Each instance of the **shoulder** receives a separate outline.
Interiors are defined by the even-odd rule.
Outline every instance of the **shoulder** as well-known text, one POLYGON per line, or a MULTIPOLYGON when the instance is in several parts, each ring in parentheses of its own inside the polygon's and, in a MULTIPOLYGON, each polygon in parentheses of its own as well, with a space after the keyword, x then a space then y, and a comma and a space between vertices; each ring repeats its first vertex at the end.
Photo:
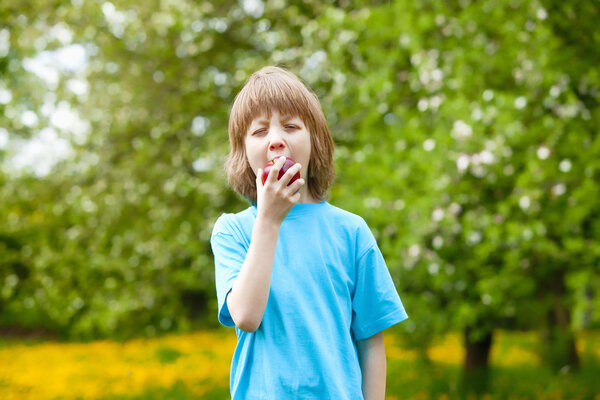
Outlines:
POLYGON ((369 230, 368 226, 366 222, 361 216, 328 203, 327 202, 327 207, 324 208, 324 213, 336 223, 348 228, 363 230, 369 230))
POLYGON ((256 212, 251 206, 246 209, 237 213, 223 213, 215 222, 212 232, 212 236, 219 234, 233 234, 253 224, 256 217, 256 212))
POLYGON ((344 231, 356 241, 359 248, 371 247, 372 245, 376 244, 375 239, 366 221, 359 215, 327 203, 327 206, 324 211, 327 215, 323 217, 333 224, 339 229, 344 231))

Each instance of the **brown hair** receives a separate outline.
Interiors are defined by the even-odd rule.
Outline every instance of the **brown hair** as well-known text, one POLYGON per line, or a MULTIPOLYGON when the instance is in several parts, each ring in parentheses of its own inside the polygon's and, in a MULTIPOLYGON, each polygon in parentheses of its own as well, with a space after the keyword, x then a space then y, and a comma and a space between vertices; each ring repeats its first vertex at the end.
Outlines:
POLYGON ((324 200, 329 187, 333 182, 335 176, 333 158, 334 143, 317 96, 292 73, 280 67, 267 66, 252 74, 236 97, 230 113, 229 124, 229 138, 231 149, 225 165, 228 179, 234 190, 255 204, 257 197, 255 175, 248 161, 245 148, 245 138, 252 120, 262 115, 270 119, 272 110, 276 110, 281 114, 299 117, 309 129, 311 141, 311 152, 308 169, 308 188, 312 196, 319 200, 324 200))

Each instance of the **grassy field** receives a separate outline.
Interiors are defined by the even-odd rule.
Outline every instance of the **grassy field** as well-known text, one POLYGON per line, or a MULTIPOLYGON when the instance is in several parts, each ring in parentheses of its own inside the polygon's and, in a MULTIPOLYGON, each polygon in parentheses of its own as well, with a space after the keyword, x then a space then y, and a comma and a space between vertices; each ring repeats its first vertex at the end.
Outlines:
MULTIPOLYGON (((234 330, 215 330, 183 335, 170 335, 152 339, 136 339, 125 342, 101 341, 86 343, 64 343, 52 341, 0 339, 0 400, 83 399, 115 400, 120 399, 225 399, 229 397, 228 386, 230 360, 236 341, 234 330)), ((542 367, 537 352, 539 341, 534 333, 497 332, 491 355, 492 372, 490 393, 483 395, 485 399, 600 399, 600 332, 585 332, 578 337, 577 346, 582 359, 582 369, 576 373, 567 371, 557 375, 542 367)), ((386 332, 386 348, 388 359, 388 399, 450 399, 458 397, 461 364, 464 355, 459 334, 449 334, 428 351, 430 362, 422 361, 414 351, 406 350, 392 328, 386 332)))

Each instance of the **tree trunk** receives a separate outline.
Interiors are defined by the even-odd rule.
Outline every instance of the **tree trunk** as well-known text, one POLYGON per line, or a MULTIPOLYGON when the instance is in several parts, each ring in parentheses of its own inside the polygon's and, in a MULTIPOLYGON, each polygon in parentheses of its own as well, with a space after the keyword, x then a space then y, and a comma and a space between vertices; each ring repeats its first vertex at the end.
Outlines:
POLYGON ((491 349, 493 336, 492 332, 487 333, 482 337, 476 340, 470 337, 472 327, 467 326, 464 332, 466 354, 463 375, 463 381, 462 388, 463 394, 474 393, 479 395, 487 391, 489 386, 489 354, 491 349))
POLYGON ((559 371, 564 372, 579 369, 580 365, 580 361, 575 344, 575 337, 571 329, 571 316, 570 311, 566 303, 566 288, 562 277, 558 277, 550 287, 551 292, 551 307, 548 313, 548 326, 543 336, 546 342, 546 360, 548 364, 555 372, 559 371))

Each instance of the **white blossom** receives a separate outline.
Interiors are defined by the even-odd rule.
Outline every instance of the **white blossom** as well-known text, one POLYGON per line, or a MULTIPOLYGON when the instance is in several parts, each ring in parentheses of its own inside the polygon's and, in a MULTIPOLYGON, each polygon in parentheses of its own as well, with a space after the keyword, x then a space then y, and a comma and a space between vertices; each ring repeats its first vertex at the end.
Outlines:
POLYGON ((444 215, 444 211, 439 207, 437 207, 432 213, 432 219, 435 221, 439 221, 443 219, 444 215))
POLYGON ((565 193, 566 191, 566 186, 564 183, 560 183, 555 185, 551 188, 553 195, 558 196, 559 196, 565 193))
POLYGON ((514 104, 516 109, 522 109, 527 105, 527 101, 525 97, 524 96, 520 96, 516 98, 514 104))
POLYGON ((543 146, 538 147, 537 151, 537 155, 539 159, 543 160, 547 159, 550 155, 550 151, 547 146, 541 145, 543 146))
POLYGON ((493 154, 488 150, 484 150, 479 154, 481 162, 484 164, 491 164, 494 162, 495 158, 493 154))
POLYGON ((408 251, 410 257, 418 257, 420 253, 420 249, 419 245, 415 244, 411 246, 408 251))
POLYGON ((565 173, 570 171, 572 165, 570 161, 571 160, 565 159, 559 163, 559 169, 560 171, 565 173))
POLYGON ((434 149, 435 147, 435 142, 432 138, 428 139, 423 143, 423 147, 425 151, 430 151, 434 149))
POLYGON ((529 208, 531 204, 531 200, 530 199, 528 196, 522 196, 519 200, 519 205, 521 208, 521 209, 525 210, 529 208))
POLYGON ((454 122, 453 126, 452 135, 455 139, 459 140, 464 139, 472 135, 472 127, 461 120, 458 120, 454 122))
POLYGON ((465 154, 461 154, 458 158, 456 164, 459 171, 459 172, 463 172, 468 168, 470 161, 469 157, 465 154))

